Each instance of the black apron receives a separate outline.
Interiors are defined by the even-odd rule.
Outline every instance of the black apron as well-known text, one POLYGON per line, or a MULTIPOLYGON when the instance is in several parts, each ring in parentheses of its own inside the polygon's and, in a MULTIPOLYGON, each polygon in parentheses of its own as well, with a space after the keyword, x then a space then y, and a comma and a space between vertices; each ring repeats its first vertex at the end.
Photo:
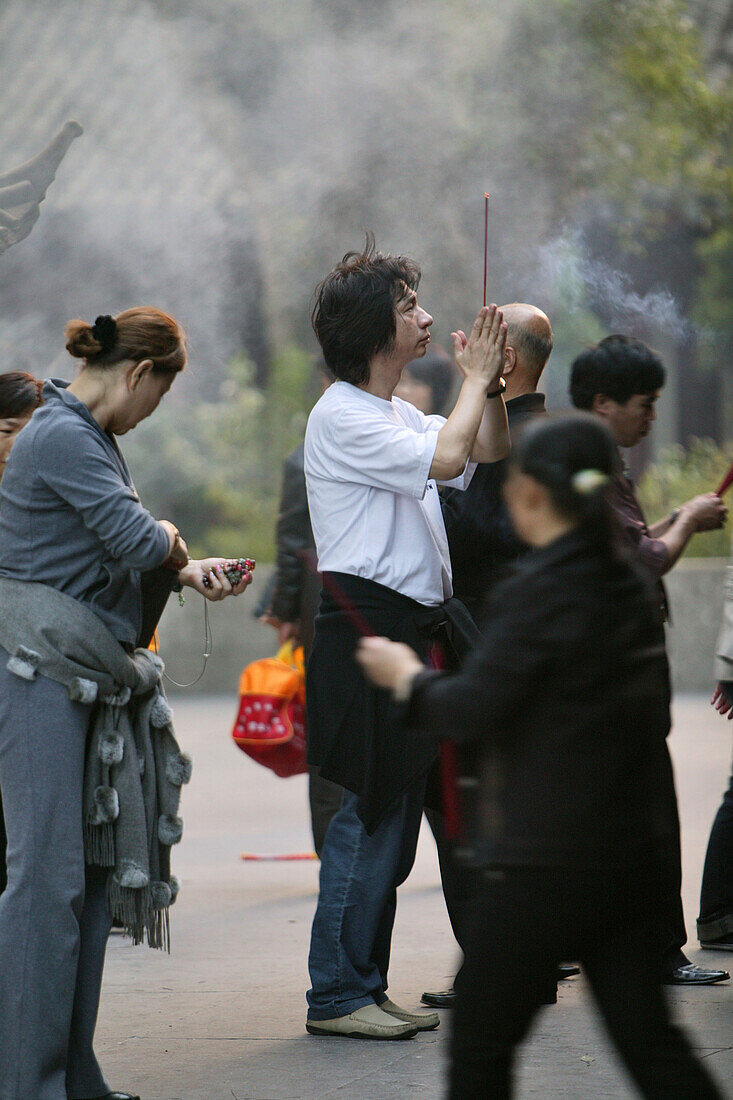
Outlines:
POLYGON ((358 795, 358 813, 370 835, 377 828, 387 809, 414 781, 426 775, 438 755, 438 744, 417 731, 406 730, 399 721, 400 713, 390 692, 376 687, 366 680, 353 657, 360 637, 368 632, 408 644, 425 660, 433 640, 439 642, 452 666, 467 650, 477 644, 481 636, 464 606, 454 598, 436 607, 427 607, 374 581, 336 572, 324 574, 320 610, 316 619, 314 643, 308 664, 306 693, 309 763, 319 768, 321 775, 358 795))

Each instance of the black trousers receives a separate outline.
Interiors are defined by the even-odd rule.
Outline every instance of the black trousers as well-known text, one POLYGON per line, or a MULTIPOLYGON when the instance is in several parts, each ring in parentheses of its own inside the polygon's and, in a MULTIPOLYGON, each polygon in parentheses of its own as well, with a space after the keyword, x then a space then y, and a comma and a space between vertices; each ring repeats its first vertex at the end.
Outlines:
MULTIPOLYGON (((690 961, 682 950, 687 938, 681 895, 681 850, 679 830, 660 857, 660 904, 657 919, 656 953, 661 977, 690 961)), ((476 873, 463 867, 455 861, 453 853, 454 844, 446 836, 442 816, 439 812, 426 808, 426 813, 437 847, 443 893, 453 933, 461 949, 465 951, 464 944, 477 890, 476 873)), ((710 913, 714 898, 727 897, 729 918, 733 929, 733 779, 730 789, 716 819, 706 861, 701 912, 710 913)), ((552 986, 545 989, 544 1003, 552 1003, 552 986)))
POLYGON ((733 774, 715 818, 710 835, 706 855, 701 888, 700 913, 697 924, 698 936, 702 941, 722 937, 733 938, 733 774))
POLYGON ((437 850, 443 894, 452 930, 457 943, 462 949, 467 935, 467 926, 472 909, 474 892, 481 889, 481 879, 475 873, 464 868, 454 860, 452 851, 453 845, 446 835, 443 815, 436 810, 426 806, 425 814, 433 834, 437 850))
POLYGON ((308 788, 311 823, 315 851, 320 858, 325 836, 333 816, 341 807, 343 799, 343 788, 336 784, 320 776, 318 768, 312 766, 308 768, 309 775, 308 788))
MULTIPOLYGON (((446 836, 443 815, 426 807, 425 815, 430 825, 436 844, 444 899, 454 937, 464 954, 470 935, 474 912, 481 907, 486 888, 486 878, 480 869, 465 866, 454 858, 454 843, 446 836)), ((540 991, 541 1004, 552 1004, 557 1002, 557 971, 550 974, 547 981, 540 991)), ((522 945, 515 945, 515 951, 522 951, 522 945)), ((505 960, 505 965, 513 960, 514 956, 510 960, 505 960)))
POLYGON ((456 980, 457 996, 451 1052, 449 1100, 507 1100, 512 1096, 511 1071, 516 1048, 525 1036, 559 961, 568 958, 580 960, 596 1001, 620 1055, 643 1096, 660 1100, 722 1100, 721 1094, 694 1055, 683 1033, 671 1023, 659 978, 658 949, 660 870, 634 866, 623 871, 514 868, 484 872, 480 904, 475 904, 465 948, 465 961, 456 980))
POLYGON ((682 866, 679 826, 676 835, 662 856, 662 881, 660 885, 662 901, 658 924, 659 933, 657 943, 658 952, 661 947, 661 971, 663 976, 681 966, 688 965, 690 961, 682 950, 687 938, 681 894, 682 866))

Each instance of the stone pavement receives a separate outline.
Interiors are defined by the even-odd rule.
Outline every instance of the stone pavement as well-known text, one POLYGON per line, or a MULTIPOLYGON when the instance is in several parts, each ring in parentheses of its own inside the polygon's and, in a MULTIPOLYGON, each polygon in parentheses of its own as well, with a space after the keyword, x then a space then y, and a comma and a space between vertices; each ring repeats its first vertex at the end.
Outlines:
MULTIPOLYGON (((284 852, 310 848, 304 777, 281 780, 249 761, 228 740, 234 705, 233 698, 176 696, 174 705, 180 742, 194 756, 194 777, 183 798, 184 838, 173 861, 184 885, 172 914, 172 952, 170 956, 111 938, 98 1031, 98 1051, 112 1088, 135 1088, 144 1100, 396 1100, 412 1096, 427 1100, 442 1097, 448 1033, 447 1020, 437 1031, 400 1044, 314 1039, 304 1032, 307 948, 317 888, 318 863, 243 863, 238 858, 240 851, 284 852)), ((636 1095, 611 1051, 582 977, 562 983, 558 1005, 544 1010, 522 1049, 516 1096, 560 1100, 626 1099, 636 1095)), ((733 726, 715 715, 702 697, 686 696, 677 701, 672 745, 680 795, 684 856, 684 898, 690 936, 694 937, 697 895, 708 832, 729 772, 733 726)), ((444 987, 451 979, 457 958, 440 891, 434 845, 428 830, 423 830, 415 870, 400 892, 391 971, 391 995, 405 1007, 417 1007, 422 989, 444 987)), ((733 986, 671 992, 676 1012, 727 1095, 733 1097, 733 986)), ((699 951, 692 937, 688 953, 700 964, 731 966, 733 956, 699 951)))

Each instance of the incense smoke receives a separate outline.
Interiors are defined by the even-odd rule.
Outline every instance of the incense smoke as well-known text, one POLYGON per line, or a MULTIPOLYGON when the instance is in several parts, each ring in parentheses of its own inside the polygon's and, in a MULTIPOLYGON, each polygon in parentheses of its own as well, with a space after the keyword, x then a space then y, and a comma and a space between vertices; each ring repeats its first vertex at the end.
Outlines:
POLYGON ((668 289, 661 287, 642 295, 636 291, 627 275, 614 269, 602 260, 591 256, 579 230, 574 229, 538 247, 534 282, 556 297, 561 295, 564 307, 572 312, 590 308, 596 309, 610 330, 625 332, 638 329, 641 324, 644 329, 655 330, 674 340, 681 339, 693 330, 693 326, 681 313, 675 299, 668 289))
MULTIPOLYGON (((642 318, 673 336, 684 334, 686 322, 664 287, 641 296, 623 275, 587 253, 580 228, 554 225, 553 173, 568 152, 559 140, 552 162, 528 165, 520 79, 512 74, 513 31, 536 0, 472 0, 459 6, 443 0, 416 7, 389 0, 141 0, 85 0, 7 0, 0 10, 0 60, 6 97, 18 107, 7 113, 0 142, 0 161, 19 158, 44 144, 59 118, 78 117, 86 130, 65 161, 36 233, 12 252, 0 273, 0 344, 41 370, 59 353, 61 327, 70 315, 88 316, 148 300, 178 315, 190 333, 191 368, 181 385, 208 385, 217 394, 230 356, 246 350, 263 370, 269 348, 291 341, 315 349, 308 319, 313 286, 344 252, 361 244, 365 227, 374 230, 380 248, 413 255, 423 266, 421 300, 435 317, 435 340, 447 346, 452 328, 469 326, 482 299, 483 195, 491 192, 487 299, 499 302, 525 297, 551 312, 558 302, 579 314, 590 309, 614 328, 635 327, 642 318), (29 27, 44 26, 33 65, 22 64, 29 27), (48 81, 37 82, 36 68, 47 70, 48 81)), ((550 84, 547 103, 566 110, 560 90, 550 84)))

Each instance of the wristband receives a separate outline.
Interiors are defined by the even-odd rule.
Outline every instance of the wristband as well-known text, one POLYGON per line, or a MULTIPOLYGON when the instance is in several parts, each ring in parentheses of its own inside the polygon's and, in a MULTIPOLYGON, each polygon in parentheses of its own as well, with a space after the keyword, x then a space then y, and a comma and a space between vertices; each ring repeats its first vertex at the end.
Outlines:
POLYGON ((183 554, 179 551, 177 556, 176 550, 182 540, 179 532, 175 528, 175 536, 172 548, 170 553, 164 564, 165 567, 176 572, 180 571, 188 562, 188 556, 183 554))
POLYGON ((486 394, 486 400, 488 400, 499 397, 505 392, 506 388, 506 383, 503 377, 499 379, 499 385, 495 390, 491 391, 486 394))

